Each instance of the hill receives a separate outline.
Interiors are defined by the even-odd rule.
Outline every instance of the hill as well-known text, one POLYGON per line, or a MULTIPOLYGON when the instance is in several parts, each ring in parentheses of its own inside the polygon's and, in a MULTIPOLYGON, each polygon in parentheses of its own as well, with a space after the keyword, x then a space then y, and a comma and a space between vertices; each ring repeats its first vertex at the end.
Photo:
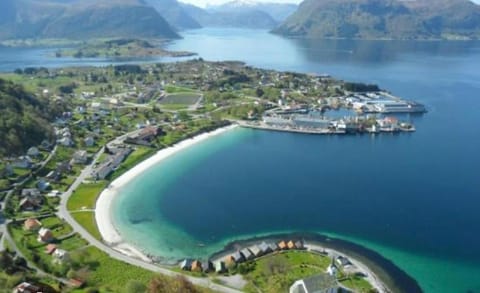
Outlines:
POLYGON ((208 27, 230 27, 268 29, 274 28, 279 23, 274 20, 270 14, 256 9, 237 9, 223 8, 220 6, 211 7, 207 10, 193 5, 186 4, 182 4, 182 6, 188 14, 198 22, 201 26, 208 27))
POLYGON ((216 6, 209 6, 209 9, 226 11, 245 10, 254 10, 261 11, 270 15, 275 21, 280 22, 284 21, 287 17, 294 13, 298 7, 298 5, 289 3, 262 2, 246 0, 235 0, 216 6))
POLYGON ((83 1, 77 0, 48 0, 44 1, 26 0, 3 0, 0 4, 0 10, 3 16, 0 22, 0 39, 37 38, 62 38, 79 39, 99 37, 141 37, 174 38, 179 37, 161 15, 152 7, 144 4, 142 0, 125 0, 99 1, 87 0, 83 1))
POLYGON ((48 121, 52 119, 55 115, 51 108, 49 109, 47 101, 42 101, 28 93, 19 85, 0 79, 0 156, 8 156, 22 154, 27 149, 32 146, 39 145, 43 140, 52 136, 52 130, 48 121))
POLYGON ((201 28, 201 25, 190 15, 186 12, 180 3, 175 0, 145 0, 145 2, 156 9, 162 17, 164 17, 167 21, 170 24, 177 29, 181 30, 184 29, 192 29, 201 28))
POLYGON ((288 36, 298 36, 312 38, 350 38, 373 39, 462 39, 469 38, 477 39, 480 35, 480 6, 466 0, 382 0, 305 0, 299 7, 297 11, 272 32, 288 36))

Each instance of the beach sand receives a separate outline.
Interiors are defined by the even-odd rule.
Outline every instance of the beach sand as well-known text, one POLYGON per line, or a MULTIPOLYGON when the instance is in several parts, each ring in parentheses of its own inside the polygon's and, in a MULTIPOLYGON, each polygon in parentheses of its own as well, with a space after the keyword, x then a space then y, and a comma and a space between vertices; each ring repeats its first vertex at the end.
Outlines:
POLYGON ((189 139, 184 140, 173 146, 160 150, 153 156, 137 165, 112 182, 99 196, 96 203, 95 212, 95 218, 100 233, 104 241, 114 249, 131 257, 137 258, 151 263, 151 259, 133 246, 124 241, 114 225, 111 216, 111 205, 114 198, 125 184, 134 178, 140 175, 145 171, 170 156, 195 144, 235 128, 238 125, 231 125, 226 127, 220 128, 210 132, 204 133, 189 139))

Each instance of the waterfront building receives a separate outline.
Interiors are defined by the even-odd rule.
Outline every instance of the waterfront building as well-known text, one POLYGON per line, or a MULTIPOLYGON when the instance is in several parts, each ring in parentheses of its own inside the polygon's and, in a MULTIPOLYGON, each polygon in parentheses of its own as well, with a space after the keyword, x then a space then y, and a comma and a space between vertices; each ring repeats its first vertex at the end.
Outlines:
POLYGON ((202 265, 200 261, 196 260, 194 260, 191 265, 190 271, 191 270, 193 272, 201 272, 202 270, 202 265))
POLYGON ((328 274, 319 274, 304 279, 298 280, 289 288, 289 293, 319 293, 317 292, 345 293, 352 292, 339 286, 336 280, 336 278, 328 274))
POLYGON ((215 263, 215 272, 218 273, 222 273, 226 271, 226 269, 225 262, 221 261, 219 261, 215 263))
POLYGON ((272 248, 265 242, 263 242, 258 246, 261 251, 262 254, 267 254, 273 252, 272 248))
POLYGON ((250 260, 254 259, 256 255, 255 256, 253 252, 252 254, 252 252, 249 248, 245 248, 240 251, 243 256, 244 256, 245 260, 250 260))

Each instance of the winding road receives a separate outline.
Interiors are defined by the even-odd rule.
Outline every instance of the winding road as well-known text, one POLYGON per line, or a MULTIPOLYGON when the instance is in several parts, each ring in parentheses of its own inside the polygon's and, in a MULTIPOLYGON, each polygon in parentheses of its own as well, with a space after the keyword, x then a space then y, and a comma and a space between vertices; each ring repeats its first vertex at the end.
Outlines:
MULTIPOLYGON (((113 258, 138 267, 163 274, 169 276, 182 276, 186 278, 195 285, 206 287, 219 292, 233 293, 242 292, 237 290, 211 282, 210 278, 198 278, 181 274, 148 262, 128 256, 116 250, 95 238, 80 225, 76 222, 67 209, 67 204, 68 200, 73 193, 84 180, 90 176, 95 164, 104 150, 104 146, 100 151, 96 153, 90 164, 85 167, 77 178, 66 192, 62 195, 58 213, 57 214, 60 218, 64 219, 72 226, 73 230, 80 234, 87 241, 113 258)), ((139 130, 118 137, 106 145, 108 146, 113 143, 117 144, 122 142, 126 137, 137 132, 139 130)))

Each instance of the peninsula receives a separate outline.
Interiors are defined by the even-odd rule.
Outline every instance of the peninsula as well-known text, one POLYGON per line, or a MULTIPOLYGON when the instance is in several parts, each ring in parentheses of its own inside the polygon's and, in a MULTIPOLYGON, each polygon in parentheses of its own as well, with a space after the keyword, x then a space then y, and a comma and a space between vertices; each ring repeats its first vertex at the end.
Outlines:
MULTIPOLYGON (((1 229, 9 249, 3 258, 10 259, 15 253, 23 258, 9 268, 35 284, 49 284, 54 292, 65 286, 117 292, 125 286, 134 286, 129 280, 135 280, 143 284, 159 282, 153 271, 169 276, 184 276, 188 279, 162 279, 167 285, 177 281, 186 286, 190 283, 222 292, 237 292, 247 286, 244 282, 256 282, 258 275, 253 266, 262 264, 263 259, 293 257, 312 259, 315 269, 288 275, 283 281, 282 289, 313 274, 329 275, 332 286, 357 291, 367 288, 383 292, 389 286, 364 264, 346 253, 330 248, 326 255, 311 243, 292 238, 286 238, 262 253, 252 258, 256 250, 252 245, 228 253, 231 262, 221 259, 211 260, 220 270, 206 275, 197 272, 198 260, 187 260, 181 271, 173 267, 157 264, 155 259, 123 241, 110 220, 109 206, 122 184, 174 153, 187 147, 239 125, 249 127, 322 134, 385 133, 414 130, 413 126, 395 113, 424 113, 424 105, 396 97, 375 85, 346 82, 324 75, 283 72, 254 68, 239 62, 208 62, 198 59, 185 62, 139 65, 120 65, 97 68, 90 67, 53 69, 41 68, 27 68, 0 75, 0 89, 6 98, 1 116, 6 126, 16 130, 2 137, 0 169, 0 187, 3 213, 8 219, 1 229), (24 113, 23 109, 37 109, 38 117, 12 115, 13 112, 24 113), (350 259, 356 270, 349 272, 343 259, 350 259), (27 267, 36 268, 39 274, 28 274, 27 267), (232 258, 234 254, 245 259, 232 258)), ((266 248, 270 242, 254 244, 266 248)))

